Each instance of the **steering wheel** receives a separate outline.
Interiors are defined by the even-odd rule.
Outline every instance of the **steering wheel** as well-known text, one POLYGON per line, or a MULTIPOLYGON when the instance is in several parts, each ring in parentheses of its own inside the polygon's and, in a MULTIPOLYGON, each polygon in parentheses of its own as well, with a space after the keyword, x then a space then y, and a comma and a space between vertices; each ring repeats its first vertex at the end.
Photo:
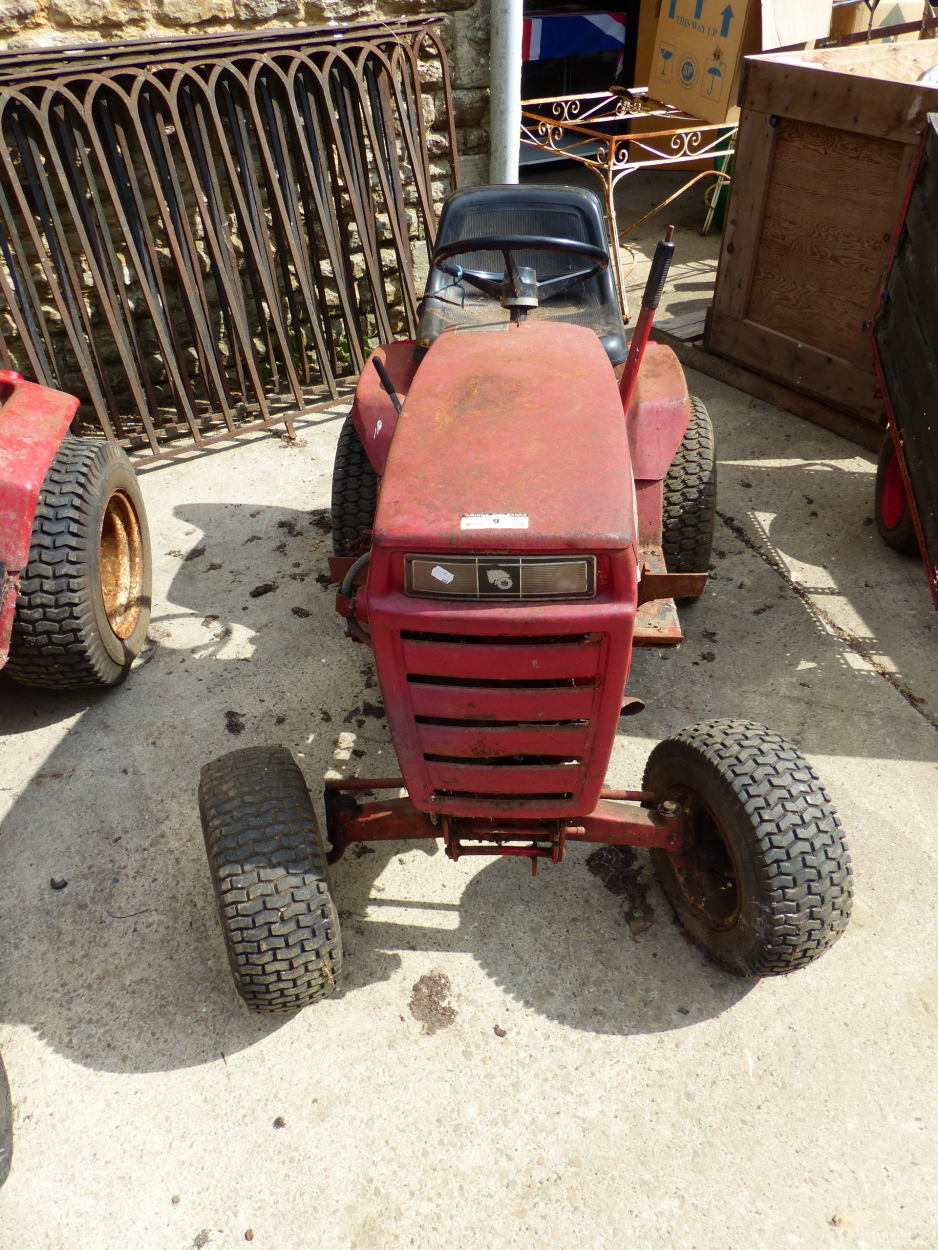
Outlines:
POLYGON ((560 237, 523 235, 519 236, 498 236, 458 239, 439 245, 434 249, 431 264, 457 280, 466 280, 483 293, 500 300, 505 307, 517 306, 512 301, 517 300, 520 306, 535 306, 541 300, 559 294, 570 286, 586 281, 607 269, 610 255, 603 249, 587 243, 560 237), (582 257, 591 263, 585 268, 537 281, 534 270, 514 264, 514 252, 523 251, 550 251, 582 257), (505 262, 504 275, 445 265, 445 261, 455 255, 485 251, 501 252, 505 262))

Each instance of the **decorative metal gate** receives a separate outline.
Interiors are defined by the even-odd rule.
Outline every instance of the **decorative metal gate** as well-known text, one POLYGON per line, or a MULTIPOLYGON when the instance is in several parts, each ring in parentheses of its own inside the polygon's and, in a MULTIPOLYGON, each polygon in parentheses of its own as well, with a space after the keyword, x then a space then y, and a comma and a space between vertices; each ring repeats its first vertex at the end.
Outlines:
POLYGON ((448 68, 434 19, 423 17, 386 23, 115 44, 0 56, 0 357, 4 366, 81 397, 80 429, 102 431, 148 461, 274 424, 335 400, 361 369, 370 343, 416 329, 415 245, 431 246, 435 230, 434 195, 458 181, 448 68))

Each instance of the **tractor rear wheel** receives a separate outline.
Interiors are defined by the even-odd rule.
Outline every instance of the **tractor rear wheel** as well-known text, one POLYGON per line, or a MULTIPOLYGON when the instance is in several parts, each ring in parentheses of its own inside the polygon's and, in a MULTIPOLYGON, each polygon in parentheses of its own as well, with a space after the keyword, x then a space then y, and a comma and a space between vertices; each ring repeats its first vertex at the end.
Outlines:
POLYGON ((875 518, 878 531, 885 544, 904 554, 919 556, 920 549, 903 477, 891 431, 884 439, 880 449, 875 486, 875 518))
POLYGON ((375 471, 368 458, 350 413, 345 420, 338 440, 333 473, 331 514, 334 554, 339 557, 360 556, 370 547, 377 502, 378 481, 375 471))
POLYGON ((682 804, 685 823, 685 849, 679 854, 652 850, 652 859, 660 881, 679 918, 693 939, 730 972, 743 976, 781 975, 808 965, 834 943, 848 924, 852 902, 851 861, 834 807, 814 771, 795 746, 767 728, 749 721, 716 720, 689 727, 655 747, 648 760, 643 788, 653 792, 658 802, 669 799, 682 804))
MULTIPOLYGON (((708 572, 710 563, 715 518, 717 474, 713 428, 705 405, 697 397, 692 397, 690 421, 665 479, 663 493, 662 544, 667 570, 672 573, 708 572)), ((678 602, 695 602, 691 599, 678 602)))
POLYGON ((236 988, 250 1009, 268 1014, 296 1011, 334 991, 341 977, 342 947, 338 915, 331 893, 325 849, 305 780, 290 751, 282 747, 254 747, 231 752, 202 768, 199 790, 200 815, 221 924, 236 988))
POLYGON ((7 669, 10 675, 22 684, 55 688, 114 686, 125 678, 146 637, 150 617, 152 564, 148 530, 142 495, 131 464, 122 449, 102 439, 64 437, 43 482, 33 522, 29 560, 20 582, 7 669))

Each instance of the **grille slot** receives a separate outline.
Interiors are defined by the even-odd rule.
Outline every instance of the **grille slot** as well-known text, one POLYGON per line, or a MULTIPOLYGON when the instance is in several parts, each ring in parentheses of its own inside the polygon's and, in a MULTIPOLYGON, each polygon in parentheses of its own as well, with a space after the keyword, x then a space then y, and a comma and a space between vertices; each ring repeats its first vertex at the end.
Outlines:
POLYGON ((580 764, 583 760, 566 756, 534 755, 523 755, 480 757, 449 756, 430 754, 425 754, 424 758, 427 762, 436 763, 492 767, 541 767, 580 764))
POLYGON ((440 676, 436 675, 407 673, 407 681, 413 684, 476 689, 517 689, 521 690, 542 689, 581 689, 594 687, 597 683, 595 678, 516 679, 500 679, 440 676))
POLYGON ((590 722, 586 719, 564 720, 539 722, 535 721, 466 719, 449 717, 415 716, 415 722, 421 725, 478 729, 541 728, 545 729, 562 728, 586 728, 590 722))
POLYGON ((400 634, 401 640, 408 641, 471 645, 476 646, 514 646, 525 647, 581 644, 579 645, 598 644, 603 636, 598 633, 587 634, 530 636, 451 634, 409 630, 401 630, 400 634))
MULTIPOLYGON (((505 798, 487 793, 438 789, 433 791, 433 797, 440 800, 453 799, 466 800, 481 803, 491 803, 501 809, 505 809, 505 798)), ((574 797, 573 792, 537 792, 515 794, 511 796, 512 801, 521 802, 544 802, 571 801, 574 797)))

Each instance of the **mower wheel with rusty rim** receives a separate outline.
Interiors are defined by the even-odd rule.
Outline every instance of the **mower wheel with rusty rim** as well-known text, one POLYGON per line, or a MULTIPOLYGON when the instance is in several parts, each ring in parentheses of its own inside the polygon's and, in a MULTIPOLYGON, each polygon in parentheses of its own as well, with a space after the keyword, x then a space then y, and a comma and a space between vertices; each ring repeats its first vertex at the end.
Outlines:
POLYGON ((141 491, 127 456, 118 446, 105 440, 65 436, 43 481, 32 527, 29 561, 21 579, 6 670, 18 683, 59 689, 116 685, 123 680, 144 643, 150 619, 152 563, 147 522, 141 491))
POLYGON ((836 812, 812 768, 793 744, 757 723, 735 720, 716 720, 689 727, 654 748, 646 767, 644 785, 660 802, 669 799, 682 804, 685 822, 685 848, 679 855, 655 849, 651 857, 663 888, 688 933, 716 961, 736 975, 755 977, 788 973, 811 963, 837 940, 848 923, 852 902, 851 861, 836 812))
MULTIPOLYGON (((714 433, 707 409, 700 399, 692 396, 690 421, 663 484, 662 546, 667 570, 672 573, 708 572, 710 563, 715 519, 717 474, 714 433)), ((678 603, 694 603, 696 599, 680 599, 678 603)))
POLYGON ((199 808, 219 915, 236 988, 250 1009, 265 1013, 293 1012, 335 991, 341 976, 342 944, 337 911, 332 897, 325 848, 304 778, 290 751, 280 746, 247 748, 229 753, 202 768, 199 790, 199 808))
POLYGON ((345 420, 338 439, 333 472, 331 513, 334 554, 339 557, 360 556, 370 547, 377 502, 378 481, 375 471, 368 458, 350 414, 345 420))
POLYGON ((875 519, 878 531, 885 544, 902 554, 919 555, 920 549, 903 477, 892 434, 888 432, 884 439, 879 454, 875 490, 875 519))

